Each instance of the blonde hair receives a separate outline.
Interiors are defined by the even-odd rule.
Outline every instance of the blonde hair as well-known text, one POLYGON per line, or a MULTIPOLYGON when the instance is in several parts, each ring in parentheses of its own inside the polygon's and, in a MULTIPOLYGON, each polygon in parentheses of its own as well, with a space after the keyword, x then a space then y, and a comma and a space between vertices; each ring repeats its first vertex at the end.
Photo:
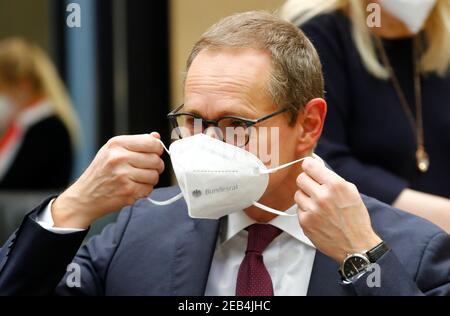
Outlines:
POLYGON ((79 129, 79 124, 70 99, 65 87, 57 72, 55 67, 47 55, 41 48, 22 39, 16 38, 12 38, 0 42, 0 83, 7 86, 15 85, 25 78, 31 81, 36 92, 42 94, 49 99, 51 105, 55 113, 62 121, 68 130, 72 141, 73 145, 79 145, 79 139, 78 133, 79 129))
MULTIPOLYGON (((344 11, 352 23, 352 36, 363 63, 368 71, 377 78, 387 79, 389 76, 389 72, 378 59, 375 46, 371 38, 371 33, 366 23, 366 12, 365 5, 366 1, 358 0, 288 0, 283 6, 279 13, 281 17, 290 21, 299 26, 314 17, 321 14, 328 13, 338 10, 344 11)), ((446 0, 437 0, 436 4, 426 22, 424 29, 428 42, 428 46, 423 55, 420 61, 421 73, 436 73, 441 76, 445 76, 448 72, 450 63, 450 1, 446 0)))

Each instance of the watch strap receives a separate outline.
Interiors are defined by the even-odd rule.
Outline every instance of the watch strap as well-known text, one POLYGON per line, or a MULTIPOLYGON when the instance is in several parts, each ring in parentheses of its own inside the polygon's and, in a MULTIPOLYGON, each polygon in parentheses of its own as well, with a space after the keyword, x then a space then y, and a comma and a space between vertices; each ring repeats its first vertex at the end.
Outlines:
POLYGON ((370 250, 365 253, 370 262, 373 263, 377 262, 382 256, 390 250, 390 248, 387 244, 382 241, 382 242, 370 250))

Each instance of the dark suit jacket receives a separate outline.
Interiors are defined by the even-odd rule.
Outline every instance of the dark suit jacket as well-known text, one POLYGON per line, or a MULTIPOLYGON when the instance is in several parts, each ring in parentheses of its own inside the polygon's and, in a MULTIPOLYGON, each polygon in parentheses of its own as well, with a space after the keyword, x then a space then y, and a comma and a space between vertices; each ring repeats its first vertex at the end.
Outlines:
MULTIPOLYGON (((219 229, 219 221, 191 219, 188 215, 185 202, 181 200, 169 206, 155 207, 146 200, 142 200, 122 211, 116 223, 109 226, 100 235, 93 238, 79 249, 86 232, 61 235, 52 233, 40 227, 32 218, 46 205, 46 201, 28 216, 0 252, 0 295, 47 295, 51 294, 64 295, 187 295, 200 296, 204 294, 219 229), (81 269, 81 288, 66 286, 66 277, 72 278, 69 273, 64 277, 67 265, 73 260, 81 269)), ((381 287, 368 287, 364 276, 353 284, 343 285, 338 275, 336 262, 317 251, 307 295, 450 295, 450 236, 429 222, 395 209, 371 198, 363 197, 369 210, 374 228, 381 237, 391 246, 392 250, 383 256, 378 262, 381 268, 381 287)), ((177 187, 155 190, 153 194, 154 199, 163 200, 180 192, 177 187)))
POLYGON ((0 190, 49 190, 63 188, 67 186, 70 180, 73 162, 73 150, 68 130, 60 119, 53 115, 38 122, 29 128, 25 134, 23 141, 16 155, 13 163, 5 175, 0 181, 0 190))

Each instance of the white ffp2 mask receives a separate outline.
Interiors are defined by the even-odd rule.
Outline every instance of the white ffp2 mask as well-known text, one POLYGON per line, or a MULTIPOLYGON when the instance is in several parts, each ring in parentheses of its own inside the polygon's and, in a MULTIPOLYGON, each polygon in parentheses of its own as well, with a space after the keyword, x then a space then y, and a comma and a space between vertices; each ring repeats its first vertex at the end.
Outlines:
POLYGON ((380 0, 379 2, 383 9, 403 22, 408 28, 412 33, 416 34, 421 30, 431 11, 436 4, 436 0, 380 0))
POLYGON ((218 219, 234 212, 241 211, 253 205, 268 212, 283 216, 296 216, 296 214, 290 214, 270 208, 257 202, 265 192, 269 183, 269 174, 302 161, 306 158, 300 159, 269 170, 258 157, 248 151, 213 138, 204 134, 196 135, 178 140, 171 144, 170 150, 165 149, 170 155, 174 171, 181 190, 180 194, 166 201, 156 201, 148 198, 154 205, 169 205, 184 197, 188 208, 189 216, 193 218, 212 219, 218 219))

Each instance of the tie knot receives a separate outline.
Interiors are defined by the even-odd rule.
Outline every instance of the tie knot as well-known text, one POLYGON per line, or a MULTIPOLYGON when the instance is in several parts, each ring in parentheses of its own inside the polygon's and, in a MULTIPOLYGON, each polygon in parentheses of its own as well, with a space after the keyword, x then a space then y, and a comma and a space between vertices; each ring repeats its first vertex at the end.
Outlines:
POLYGON ((266 224, 254 224, 245 229, 248 231, 248 237, 247 252, 255 252, 261 254, 267 247, 277 236, 281 234, 282 231, 278 228, 272 225, 266 224))

